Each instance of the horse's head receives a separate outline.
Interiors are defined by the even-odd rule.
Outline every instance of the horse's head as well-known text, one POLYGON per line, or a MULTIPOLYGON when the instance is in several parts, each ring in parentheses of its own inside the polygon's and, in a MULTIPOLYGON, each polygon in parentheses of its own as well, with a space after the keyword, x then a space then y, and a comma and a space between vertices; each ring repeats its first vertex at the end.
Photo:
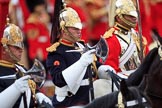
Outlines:
POLYGON ((90 103, 83 108, 150 108, 150 102, 144 93, 140 91, 137 87, 133 86, 135 87, 127 87, 126 82, 123 80, 122 80, 120 85, 120 89, 119 91, 115 91, 111 93, 100 97, 95 99, 90 103))
POLYGON ((150 106, 150 102, 146 95, 136 87, 130 87, 128 88, 124 80, 122 80, 120 86, 120 91, 118 95, 118 108, 122 108, 126 107, 127 108, 127 107, 132 108, 145 108, 150 106))
POLYGON ((162 99, 162 90, 161 92, 162 88, 162 39, 156 32, 155 30, 155 32, 158 37, 158 39, 160 44, 159 44, 157 49, 156 47, 156 55, 153 62, 152 61, 152 65, 150 67, 148 72, 147 83, 146 89, 145 89, 148 94, 153 96, 158 97, 162 99))

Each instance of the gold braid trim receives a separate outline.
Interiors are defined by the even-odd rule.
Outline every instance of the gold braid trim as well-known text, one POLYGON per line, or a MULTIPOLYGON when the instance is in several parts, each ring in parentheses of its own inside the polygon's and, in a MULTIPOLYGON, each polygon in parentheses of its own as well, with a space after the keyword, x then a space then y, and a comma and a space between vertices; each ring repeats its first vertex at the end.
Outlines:
POLYGON ((28 83, 31 90, 34 95, 35 95, 36 85, 36 83, 32 80, 28 80, 28 83))
POLYGON ((125 108, 125 107, 123 103, 123 97, 121 92, 119 92, 118 95, 118 105, 117 103, 118 107, 119 108, 125 108))
POLYGON ((130 29, 122 25, 117 22, 116 22, 114 27, 121 30, 128 31, 126 32, 130 31, 130 29))
POLYGON ((145 37, 143 36, 142 37, 143 50, 143 57, 147 56, 145 55, 146 49, 146 47, 148 43, 145 37))
POLYGON ((109 29, 111 30, 106 31, 104 35, 103 34, 103 38, 111 38, 109 37, 113 36, 113 34, 115 30, 114 28, 109 29))
POLYGON ((14 68, 15 66, 15 64, 4 60, 0 60, 0 65, 5 67, 9 67, 14 68))
POLYGON ((141 51, 140 43, 140 39, 139 36, 135 35, 137 34, 132 33, 132 36, 135 43, 137 47, 138 51, 141 51))
POLYGON ((34 104, 37 105, 36 96, 36 83, 32 80, 29 79, 28 82, 29 88, 30 88, 32 93, 32 97, 34 100, 34 104))
POLYGON ((55 43, 49 47, 47 48, 46 49, 47 52, 51 52, 56 51, 56 49, 60 44, 60 42, 57 42, 55 43))
POLYGON ((94 62, 92 62, 92 66, 91 67, 95 75, 94 80, 98 78, 98 71, 96 65, 97 58, 94 54, 94 62))
MULTIPOLYGON (((136 45, 138 49, 138 51, 141 51, 140 41, 140 37, 135 35, 136 34, 132 33, 133 38, 136 45)), ((143 35, 142 37, 142 42, 143 52, 143 56, 145 56, 145 52, 147 44, 147 41, 145 37, 143 35)))

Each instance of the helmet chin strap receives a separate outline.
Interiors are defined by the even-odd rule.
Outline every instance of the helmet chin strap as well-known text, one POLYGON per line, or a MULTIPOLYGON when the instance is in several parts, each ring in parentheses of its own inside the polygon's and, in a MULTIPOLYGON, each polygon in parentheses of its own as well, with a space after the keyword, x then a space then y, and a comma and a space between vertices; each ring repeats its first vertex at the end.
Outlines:
POLYGON ((15 56, 10 50, 7 45, 5 46, 4 46, 6 53, 7 51, 9 55, 15 62, 19 62, 21 60, 15 56))
POLYGON ((65 32, 74 40, 75 40, 76 43, 80 38, 79 38, 75 36, 65 27, 65 32))
POLYGON ((120 14, 119 17, 123 22, 133 28, 135 28, 136 24, 126 20, 123 16, 124 15, 120 14))

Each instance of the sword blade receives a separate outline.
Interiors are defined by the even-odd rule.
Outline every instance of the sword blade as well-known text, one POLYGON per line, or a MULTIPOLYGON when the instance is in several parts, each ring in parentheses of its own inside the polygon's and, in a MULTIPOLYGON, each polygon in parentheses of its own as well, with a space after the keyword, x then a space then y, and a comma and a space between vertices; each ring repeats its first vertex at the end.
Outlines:
POLYGON ((0 79, 16 79, 16 75, 15 74, 13 75, 1 76, 0 79))

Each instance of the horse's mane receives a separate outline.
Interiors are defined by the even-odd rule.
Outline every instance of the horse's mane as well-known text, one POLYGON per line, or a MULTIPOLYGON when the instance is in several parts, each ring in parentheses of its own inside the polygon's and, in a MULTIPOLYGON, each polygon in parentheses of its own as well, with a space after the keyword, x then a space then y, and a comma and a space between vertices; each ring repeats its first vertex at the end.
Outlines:
POLYGON ((158 48, 154 48, 154 49, 150 51, 153 53, 151 58, 147 58, 151 60, 151 62, 147 71, 147 73, 144 77, 145 80, 141 83, 141 85, 145 85, 143 90, 144 90, 147 95, 151 101, 152 103, 152 107, 155 108, 159 108, 160 104, 161 106, 162 100, 162 90, 161 92, 162 88, 162 38, 158 33, 156 30, 153 30, 156 36, 157 36, 157 41, 160 42, 156 44, 158 44, 158 48))
POLYGON ((147 75, 148 69, 149 71, 149 66, 151 66, 152 62, 153 62, 155 57, 156 57, 158 49, 159 48, 155 48, 151 50, 147 55, 140 66, 137 70, 138 71, 145 71, 147 75))
MULTIPOLYGON (((161 58, 158 53, 158 50, 155 51, 156 54, 153 61, 151 66, 150 67, 148 71, 148 75, 146 76, 148 77, 146 83, 147 81, 146 92, 151 94, 153 95, 157 95, 155 96, 160 97, 162 98, 162 91, 161 93, 162 87, 162 62, 161 58)), ((159 48, 161 48, 160 46, 159 48)))

